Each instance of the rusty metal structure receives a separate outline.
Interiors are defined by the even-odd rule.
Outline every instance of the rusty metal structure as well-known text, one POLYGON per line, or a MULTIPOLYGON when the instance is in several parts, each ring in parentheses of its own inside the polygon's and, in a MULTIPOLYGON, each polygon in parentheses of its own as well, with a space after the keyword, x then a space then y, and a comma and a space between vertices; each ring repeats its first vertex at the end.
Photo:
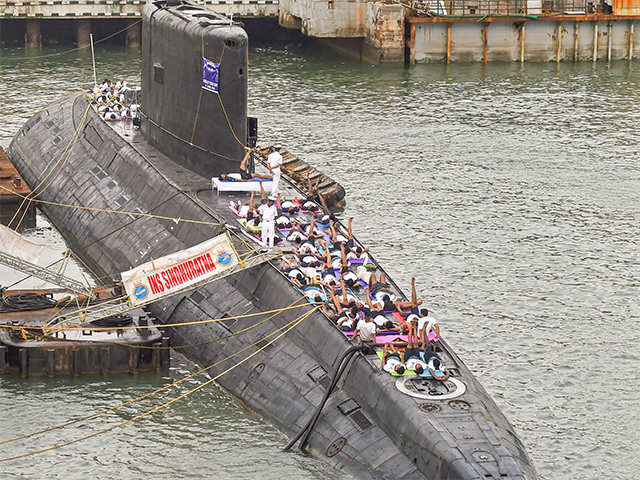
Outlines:
POLYGON ((0 222, 6 226, 14 216, 20 219, 24 213, 24 218, 20 224, 20 229, 29 228, 34 228, 36 225, 36 210, 33 204, 22 205, 22 198, 19 196, 27 196, 31 194, 31 190, 10 161, 8 156, 4 150, 0 146, 0 222))

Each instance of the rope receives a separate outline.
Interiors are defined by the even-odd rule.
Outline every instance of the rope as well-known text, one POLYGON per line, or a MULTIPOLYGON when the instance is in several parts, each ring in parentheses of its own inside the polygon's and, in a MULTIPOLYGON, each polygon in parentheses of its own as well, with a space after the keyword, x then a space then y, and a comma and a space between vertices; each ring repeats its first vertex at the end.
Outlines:
MULTIPOLYGON (((40 109, 35 110, 28 112, 17 114, 8 115, 0 117, 0 121, 5 120, 22 117, 35 115, 36 114, 50 109, 60 105, 66 102, 70 97, 65 97, 65 99, 61 101, 45 107, 40 109)), ((75 98, 81 95, 86 93, 86 91, 81 91, 72 96, 75 98)))
MULTIPOLYGON (((27 327, 31 330, 56 331, 79 331, 83 330, 102 331, 136 329, 136 330, 158 328, 163 328, 189 326, 220 322, 251 317, 299 308, 310 305, 314 305, 313 301, 304 304, 259 312, 227 317, 180 323, 155 325, 120 327, 93 327, 89 328, 85 327, 59 327, 55 326, 49 327, 27 327)), ((16 329, 20 329, 25 327, 15 325, 5 324, 0 324, 0 328, 16 329)))
MULTIPOLYGON (((107 209, 95 207, 90 207, 42 200, 40 199, 33 199, 32 202, 48 205, 74 209, 91 211, 114 214, 129 215, 153 218, 161 220, 169 220, 177 223, 181 222, 214 226, 220 226, 221 223, 198 220, 173 217, 133 211, 127 211, 107 209)), ((28 200, 27 196, 22 195, 15 191, 0 185, 0 189, 4 190, 22 198, 28 200)))
MULTIPOLYGON (((247 327, 228 335, 207 341, 184 345, 158 346, 136 345, 129 344, 122 342, 105 342, 95 343, 98 344, 105 345, 114 344, 131 348, 157 350, 183 349, 212 344, 231 338, 258 327, 280 314, 282 312, 278 312, 247 327)), ((306 297, 302 296, 288 306, 291 306, 306 298, 306 297)), ((69 342, 75 342, 74 340, 69 342)))
MULTIPOLYGON (((28 452, 23 454, 11 457, 1 458, 0 462, 4 462, 11 461, 43 453, 77 443, 81 441, 89 439, 111 431, 143 418, 165 408, 205 387, 249 360, 268 347, 292 330, 301 323, 320 307, 316 307, 303 314, 271 334, 274 334, 280 330, 285 329, 281 333, 251 354, 214 377, 198 386, 165 403, 123 422, 82 437, 66 442, 54 445, 50 447, 35 451, 28 452)), ((241 353, 263 341, 266 337, 233 354, 203 370, 207 370, 241 353)), ((171 385, 161 388, 164 389, 169 388, 171 385)), ((82 420, 75 420, 74 423, 82 420)), ((192 377, 198 373, 190 375, 192 377)), ((185 377, 183 381, 190 377, 185 377)))
MULTIPOLYGON (((50 427, 34 432, 16 437, 6 440, 0 441, 0 445, 2 445, 29 438, 38 435, 63 428, 76 423, 94 418, 101 415, 117 410, 123 407, 140 401, 168 389, 194 377, 243 352, 270 337, 287 326, 285 325, 268 334, 259 340, 224 359, 206 367, 204 367, 189 375, 153 391, 106 409, 100 411, 93 414, 50 427)), ((246 331, 262 324, 267 320, 263 320, 244 330, 246 331)), ((241 333, 244 331, 239 331, 226 337, 222 337, 216 341, 231 337, 241 333)), ((280 313, 277 313, 267 319, 268 320, 273 318, 280 313)), ((292 305, 298 302, 300 298, 291 304, 292 305)), ((165 347, 169 349, 178 347, 165 347)))
MULTIPOLYGON (((90 48, 91 44, 87 44, 89 45, 74 48, 66 51, 43 55, 30 57, 26 58, 5 58, 5 60, 13 61, 14 60, 22 60, 27 61, 36 60, 44 58, 48 58, 58 56, 77 51, 84 49, 90 48)), ((123 32, 132 28, 144 20, 140 20, 125 28, 117 31, 99 40, 93 42, 94 45, 101 43, 123 32)))
MULTIPOLYGON (((29 202, 14 230, 18 231, 24 219, 29 208, 34 200, 44 193, 60 174, 70 157, 73 148, 79 139, 83 127, 90 109, 90 104, 88 104, 71 140, 69 142, 53 166, 48 168, 49 172, 45 175, 31 192, 27 196, 29 202), (38 190, 57 168, 57 172, 43 188, 39 192, 38 190)), ((25 200, 24 198, 21 204, 8 224, 9 229, 24 204, 25 200)))
POLYGON ((217 96, 226 120, 228 126, 233 136, 238 143, 244 147, 245 145, 238 137, 231 123, 228 115, 223 103, 220 93, 219 92, 217 96))

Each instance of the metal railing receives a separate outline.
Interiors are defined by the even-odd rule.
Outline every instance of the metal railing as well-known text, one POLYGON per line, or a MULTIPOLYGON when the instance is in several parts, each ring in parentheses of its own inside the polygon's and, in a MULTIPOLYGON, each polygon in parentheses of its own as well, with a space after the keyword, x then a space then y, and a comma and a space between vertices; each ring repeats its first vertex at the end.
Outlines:
POLYGON ((586 0, 414 0, 412 6, 416 12, 434 16, 454 16, 513 15, 573 14, 582 14, 589 13, 593 8, 593 3, 586 0))

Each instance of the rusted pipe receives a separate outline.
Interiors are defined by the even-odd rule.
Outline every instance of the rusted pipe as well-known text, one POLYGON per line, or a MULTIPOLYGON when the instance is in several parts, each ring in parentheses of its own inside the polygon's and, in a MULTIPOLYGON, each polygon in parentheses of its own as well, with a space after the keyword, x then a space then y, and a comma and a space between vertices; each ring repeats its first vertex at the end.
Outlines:
POLYGON ((520 27, 520 62, 524 64, 525 58, 525 23, 522 23, 520 27))
POLYGON ((484 56, 483 54, 484 63, 486 66, 488 59, 488 23, 483 24, 483 38, 484 56))
POLYGON ((579 28, 579 22, 576 21, 574 24, 574 29, 573 50, 573 61, 576 62, 578 61, 578 56, 579 28))
POLYGON ((607 49, 607 61, 609 62, 611 61, 612 49, 612 25, 610 21, 608 24, 608 28, 607 49))
POLYGON ((452 23, 448 23, 447 26, 447 40, 446 59, 446 63, 449 64, 451 60, 451 49, 452 29, 452 23))
POLYGON ((598 24, 599 23, 595 22, 593 32, 594 30, 593 39, 593 51, 592 60, 594 63, 597 62, 598 56, 598 24))
POLYGON ((562 32, 562 24, 558 21, 556 28, 556 39, 557 43, 556 62, 560 63, 561 58, 561 54, 562 32))

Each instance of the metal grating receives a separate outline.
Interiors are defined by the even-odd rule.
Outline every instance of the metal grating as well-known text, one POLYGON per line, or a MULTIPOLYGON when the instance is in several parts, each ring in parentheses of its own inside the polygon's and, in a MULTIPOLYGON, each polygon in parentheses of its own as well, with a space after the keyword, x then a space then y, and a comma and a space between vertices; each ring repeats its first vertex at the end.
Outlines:
POLYGON ((198 291, 195 291, 191 296, 191 298, 195 303, 200 304, 205 298, 205 296, 198 291))
POLYGON ((322 376, 326 376, 327 371, 322 368, 322 367, 318 365, 307 372, 307 376, 313 381, 317 383, 319 382, 319 380, 322 376))
POLYGON ((351 399, 347 399, 347 400, 337 405, 337 407, 343 415, 348 415, 360 408, 360 406, 355 400, 351 399))
POLYGON ((350 417, 361 431, 363 431, 369 428, 373 425, 371 421, 365 416, 360 408, 350 415, 350 417))

